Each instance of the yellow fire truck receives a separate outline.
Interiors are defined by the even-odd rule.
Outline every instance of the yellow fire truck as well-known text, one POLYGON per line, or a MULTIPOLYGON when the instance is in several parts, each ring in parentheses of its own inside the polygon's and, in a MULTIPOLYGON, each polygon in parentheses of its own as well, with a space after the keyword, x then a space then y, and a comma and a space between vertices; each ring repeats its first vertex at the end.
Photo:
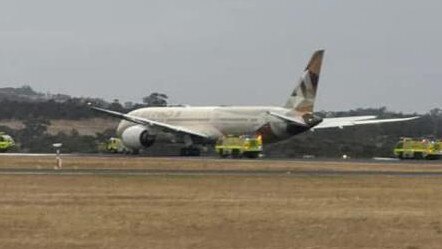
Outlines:
POLYGON ((122 139, 111 137, 105 143, 101 143, 99 146, 99 151, 103 152, 114 153, 130 153, 131 151, 130 149, 124 146, 121 140, 122 139))
POLYGON ((259 157, 262 153, 263 148, 262 147, 262 141, 261 136, 250 136, 244 135, 242 136, 227 136, 223 137, 217 141, 215 148, 216 152, 223 158, 229 157, 236 158, 246 157, 251 158, 255 158, 259 157))
POLYGON ((442 157, 442 140, 438 140, 426 138, 419 139, 415 138, 402 138, 396 145, 394 152, 395 156, 401 159, 437 159, 442 157))
POLYGON ((15 146, 15 143, 11 136, 8 135, 2 132, 0 132, 0 152, 5 152, 11 149, 15 146))

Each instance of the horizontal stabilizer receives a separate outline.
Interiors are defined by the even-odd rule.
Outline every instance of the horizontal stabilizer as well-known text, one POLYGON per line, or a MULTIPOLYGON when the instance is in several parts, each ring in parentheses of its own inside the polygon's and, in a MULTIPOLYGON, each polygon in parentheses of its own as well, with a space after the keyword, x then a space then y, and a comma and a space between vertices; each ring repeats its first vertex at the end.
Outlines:
POLYGON ((299 126, 308 127, 308 124, 304 123, 306 122, 300 118, 289 117, 284 115, 279 114, 272 112, 267 112, 268 114, 281 120, 285 122, 294 124, 299 126))

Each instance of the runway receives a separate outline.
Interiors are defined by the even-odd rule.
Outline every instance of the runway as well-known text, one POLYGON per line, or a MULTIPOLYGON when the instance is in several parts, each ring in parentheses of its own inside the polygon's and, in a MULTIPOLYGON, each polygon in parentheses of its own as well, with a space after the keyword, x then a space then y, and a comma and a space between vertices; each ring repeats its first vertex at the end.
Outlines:
POLYGON ((63 169, 52 169, 55 165, 54 155, 48 154, 0 154, 0 175, 42 175, 65 176, 186 176, 281 176, 289 177, 310 176, 392 176, 415 177, 442 177, 442 163, 439 159, 434 161, 422 160, 394 160, 390 158, 372 159, 352 159, 348 160, 332 159, 279 159, 263 158, 255 160, 243 159, 221 159, 213 157, 186 158, 180 157, 155 157, 84 154, 63 154, 63 169))
POLYGON ((195 170, 161 169, 103 169, 93 168, 89 169, 85 168, 79 169, 46 169, 24 168, 0 168, 0 175, 43 175, 66 176, 152 176, 284 176, 288 177, 311 176, 391 176, 414 177, 442 177, 442 172, 432 172, 386 171, 382 171, 378 170, 374 171, 356 170, 352 171, 344 170, 231 170, 195 170))
MULTIPOLYGON (((248 158, 233 159, 229 158, 225 159, 215 156, 188 157, 176 156, 157 156, 137 155, 115 154, 99 154, 77 153, 66 153, 61 155, 62 158, 66 158, 99 157, 104 159, 111 158, 123 158, 132 159, 136 158, 153 159, 162 159, 184 161, 208 161, 212 162, 221 161, 230 161, 234 162, 238 161, 263 162, 261 161, 270 162, 314 162, 318 163, 325 162, 340 162, 369 163, 398 164, 431 164, 442 165, 442 160, 412 160, 414 159, 401 160, 397 158, 391 157, 358 158, 341 159, 341 158, 284 158, 265 157, 257 159, 246 159, 248 158)), ((55 154, 51 153, 0 153, 0 157, 17 157, 32 158, 55 157, 55 154)))

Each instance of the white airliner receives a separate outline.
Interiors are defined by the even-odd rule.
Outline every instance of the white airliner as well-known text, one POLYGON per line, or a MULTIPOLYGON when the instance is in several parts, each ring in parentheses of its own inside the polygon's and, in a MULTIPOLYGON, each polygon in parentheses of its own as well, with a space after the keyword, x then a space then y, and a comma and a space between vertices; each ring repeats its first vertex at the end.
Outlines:
POLYGON ((415 119, 419 117, 387 119, 376 119, 376 116, 359 116, 332 118, 320 118, 313 113, 314 102, 316 95, 324 52, 323 50, 318 50, 313 54, 296 87, 283 107, 265 106, 219 106, 197 107, 149 107, 137 109, 126 114, 104 109, 97 107, 90 107, 93 109, 111 116, 122 119, 117 130, 117 135, 121 137, 124 145, 136 151, 150 147, 158 139, 165 139, 175 142, 181 142, 186 145, 181 154, 199 154, 198 145, 212 143, 221 137, 227 135, 261 135, 264 143, 280 141, 309 130, 360 125, 405 121, 415 119))

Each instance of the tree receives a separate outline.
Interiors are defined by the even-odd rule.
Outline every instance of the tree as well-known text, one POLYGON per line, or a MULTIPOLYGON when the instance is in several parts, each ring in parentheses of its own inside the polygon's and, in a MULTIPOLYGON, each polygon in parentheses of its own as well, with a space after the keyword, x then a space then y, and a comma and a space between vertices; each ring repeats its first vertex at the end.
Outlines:
POLYGON ((19 131, 17 135, 18 136, 18 140, 25 151, 41 152, 44 147, 48 147, 47 143, 49 143, 46 138, 48 137, 46 133, 47 129, 51 122, 42 118, 30 118, 22 122, 25 126, 25 128, 19 131))
POLYGON ((120 112, 123 111, 123 107, 120 103, 118 99, 114 99, 112 103, 110 104, 109 109, 120 112))
POLYGON ((130 101, 126 101, 125 103, 124 101, 124 108, 127 110, 129 110, 133 108, 134 104, 134 103, 130 101))
POLYGON ((158 107, 167 106, 168 103, 167 102, 168 97, 166 94, 154 92, 155 93, 151 93, 149 96, 143 97, 143 103, 147 106, 151 106, 158 107))
POLYGON ((107 129, 102 132, 97 132, 95 135, 97 142, 104 142, 108 140, 109 138, 114 137, 116 136, 115 131, 114 129, 107 129))
POLYGON ((433 126, 433 136, 439 137, 441 135, 440 130, 442 130, 442 110, 438 108, 437 108, 430 110, 430 112, 429 113, 432 120, 433 126))
POLYGON ((47 128, 50 124, 50 121, 42 118, 33 118, 23 121, 23 123, 25 127, 22 131, 22 135, 26 137, 31 139, 42 136, 47 130, 47 128))
POLYGON ((30 95, 37 95, 37 92, 34 91, 31 86, 27 85, 23 85, 22 87, 18 88, 16 88, 16 92, 19 94, 30 95))

